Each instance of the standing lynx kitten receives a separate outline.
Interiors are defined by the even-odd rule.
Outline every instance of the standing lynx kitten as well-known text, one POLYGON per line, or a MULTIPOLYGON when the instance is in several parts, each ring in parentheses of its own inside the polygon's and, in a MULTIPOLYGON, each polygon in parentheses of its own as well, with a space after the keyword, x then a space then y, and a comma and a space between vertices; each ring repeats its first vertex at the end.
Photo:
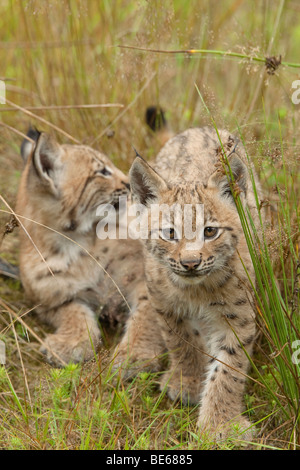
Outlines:
MULTIPOLYGON (((136 201, 146 206, 145 216, 149 229, 148 237, 145 241, 145 268, 148 291, 145 301, 129 320, 126 332, 116 353, 116 362, 123 367, 129 362, 130 366, 124 374, 128 376, 143 364, 155 370, 160 370, 159 356, 168 351, 168 368, 161 378, 161 389, 166 388, 170 399, 181 398, 184 402, 201 403, 198 423, 201 429, 207 429, 218 434, 229 430, 228 422, 238 424, 243 430, 251 425, 243 415, 242 401, 248 364, 247 355, 251 354, 255 333, 254 313, 252 309, 249 278, 254 280, 254 272, 232 191, 238 191, 243 207, 249 209, 256 226, 259 231, 259 220, 245 151, 235 138, 226 131, 220 131, 218 136, 215 130, 208 128, 188 130, 168 141, 157 157, 155 170, 138 155, 130 170, 130 182, 133 195, 136 201), (150 228, 154 217, 151 208, 155 204, 171 206, 175 203, 183 209, 187 205, 193 208, 202 203, 204 209, 204 216, 197 228, 201 235, 202 243, 194 244, 178 233, 176 218, 171 216, 167 221, 160 217, 156 220, 159 226, 155 238, 150 228), (225 151, 231 170, 231 183, 221 161, 225 151)), ((259 184, 256 180, 257 191, 260 195, 259 184)))

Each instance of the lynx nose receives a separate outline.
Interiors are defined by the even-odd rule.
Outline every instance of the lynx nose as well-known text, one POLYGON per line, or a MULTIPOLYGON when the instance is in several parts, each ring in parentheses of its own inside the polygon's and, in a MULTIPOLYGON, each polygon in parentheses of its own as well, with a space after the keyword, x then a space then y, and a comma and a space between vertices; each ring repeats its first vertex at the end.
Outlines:
POLYGON ((181 265, 188 271, 194 270, 195 269, 199 266, 201 262, 201 258, 199 259, 188 259, 180 260, 181 265))

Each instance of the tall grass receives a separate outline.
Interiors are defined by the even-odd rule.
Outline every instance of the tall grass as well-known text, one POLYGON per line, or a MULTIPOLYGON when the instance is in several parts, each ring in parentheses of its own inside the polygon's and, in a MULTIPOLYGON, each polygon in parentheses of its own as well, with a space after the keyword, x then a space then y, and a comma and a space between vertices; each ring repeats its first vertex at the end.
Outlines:
MULTIPOLYGON (((258 368, 253 360, 249 357, 250 362, 260 381, 274 401, 281 417, 287 419, 290 424, 286 434, 290 446, 296 448, 300 441, 300 414, 299 410, 300 400, 300 362, 293 348, 299 347, 300 343, 299 288, 299 270, 298 243, 300 234, 299 229, 299 206, 291 179, 287 173, 283 149, 283 141, 281 143, 284 189, 284 199, 279 187, 279 179, 276 179, 278 197, 277 208, 273 207, 276 226, 281 227, 277 232, 276 242, 279 253, 278 259, 281 266, 281 279, 277 279, 275 268, 269 245, 268 232, 274 224, 269 214, 265 217, 266 210, 264 206, 269 201, 261 201, 259 197, 249 155, 247 155, 252 186, 256 201, 256 206, 260 223, 259 227, 254 222, 251 213, 244 208, 238 193, 233 188, 233 193, 251 258, 255 273, 255 282, 249 277, 254 297, 259 329, 268 349, 263 353, 267 359, 265 363, 272 378, 272 384, 265 376, 262 369, 258 368), (285 248, 288 239, 288 256, 285 248), (287 254, 288 260, 288 267, 285 258, 287 254)), ((223 156, 226 164, 224 168, 229 179, 233 182, 233 177, 230 167, 230 161, 227 157, 220 139, 220 144, 223 150, 223 156)), ((197 86, 197 91, 205 109, 218 133, 217 127, 214 119, 197 86)), ((245 147, 242 131, 239 127, 239 136, 245 147)), ((278 124, 280 130, 280 120, 278 124)))
MULTIPOLYGON (((291 102, 292 84, 299 76, 298 51, 300 32, 297 16, 300 11, 297 2, 283 0, 248 2, 237 0, 207 0, 134 2, 130 0, 98 1, 52 0, 48 2, 4 0, 0 5, 0 44, 1 78, 5 78, 8 103, 0 106, 0 189, 4 200, 13 208, 22 165, 18 155, 22 136, 30 123, 55 134, 60 141, 91 144, 107 153, 120 168, 127 170, 134 158, 133 146, 152 159, 161 145, 144 125, 144 112, 148 105, 157 104, 165 108, 171 128, 176 132, 191 126, 211 124, 211 115, 217 128, 225 127, 241 137, 268 194, 267 199, 275 208, 272 226, 262 226, 263 238, 258 240, 254 237, 250 219, 237 203, 257 277, 257 286, 253 286, 259 332, 246 398, 247 412, 260 431, 255 445, 259 447, 299 448, 299 364, 295 363, 297 347, 292 347, 299 338, 299 151, 300 107, 291 102), (282 55, 282 61, 272 75, 265 65, 265 58, 282 55), (148 50, 181 51, 202 51, 182 54, 161 54, 148 50), (144 51, 119 46, 148 49, 144 51), (209 115, 203 103, 211 110, 209 115)), ((157 449, 212 448, 213 444, 202 437, 196 429, 197 410, 170 403, 156 388, 157 377, 145 374, 126 385, 111 371, 111 362, 103 353, 90 364, 58 370, 46 367, 35 345, 37 338, 44 338, 44 327, 31 317, 19 281, 1 281, 0 337, 6 342, 7 366, 0 368, 0 447, 8 448, 157 449)), ((3 238, 0 256, 17 263, 18 239, 15 232, 3 238)), ((228 441, 218 447, 233 448, 235 443, 228 441)), ((7 216, 2 212, 0 219, 4 230, 7 216)), ((109 333, 104 330, 109 346, 111 342, 109 333)), ((0 209, 7 210, 3 203, 0 209)))
MULTIPOLYGON (((284 247, 282 238, 282 230, 278 233, 277 246, 279 253, 279 258, 282 266, 281 279, 278 283, 269 248, 266 228, 261 220, 261 229, 262 235, 257 233, 250 214, 244 211, 241 202, 237 199, 237 205, 255 271, 257 286, 252 286, 255 296, 258 324, 266 345, 265 354, 268 371, 274 380, 270 382, 265 377, 262 368, 261 370, 251 361, 254 369, 276 404, 282 421, 287 420, 291 424, 286 431, 286 437, 291 446, 296 448, 300 441, 299 403, 300 383, 300 361, 294 359, 294 349, 300 337, 300 317, 295 308, 299 299, 299 290, 294 281, 299 264, 295 250, 294 239, 289 235, 292 233, 291 216, 293 209, 293 201, 288 201, 288 205, 282 205, 282 199, 279 195, 280 203, 278 209, 277 220, 281 226, 284 220, 284 238, 289 237, 289 264, 286 268, 284 257, 284 247)), ((253 186, 257 201, 258 209, 260 204, 253 179, 253 186)))

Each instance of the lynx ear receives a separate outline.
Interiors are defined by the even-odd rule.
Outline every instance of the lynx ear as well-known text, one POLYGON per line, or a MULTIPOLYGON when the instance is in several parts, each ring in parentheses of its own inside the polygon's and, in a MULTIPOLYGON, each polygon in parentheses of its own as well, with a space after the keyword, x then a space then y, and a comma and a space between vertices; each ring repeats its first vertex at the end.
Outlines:
POLYGON ((235 183, 242 192, 246 195, 247 191, 247 181, 248 171, 246 166, 238 156, 234 155, 229 158, 229 164, 231 172, 233 178, 231 178, 230 172, 228 167, 228 176, 223 172, 217 171, 213 173, 209 179, 208 183, 208 187, 218 187, 221 197, 228 197, 232 198, 231 183, 235 183))
POLYGON ((61 148, 59 144, 50 136, 44 133, 40 134, 33 156, 33 165, 40 180, 49 190, 51 192, 56 196, 58 195, 58 188, 59 176, 61 171, 62 165, 60 158, 61 154, 61 148))
POLYGON ((137 199, 139 203, 147 206, 152 202, 159 197, 160 193, 169 189, 166 183, 146 161, 141 158, 142 157, 137 156, 133 163, 129 173, 130 179, 130 184, 133 196, 137 199))
POLYGON ((22 142, 20 150, 21 155, 25 163, 26 163, 29 157, 32 153, 41 134, 36 128, 32 127, 31 126, 28 130, 27 134, 26 134, 29 139, 24 139, 22 142))

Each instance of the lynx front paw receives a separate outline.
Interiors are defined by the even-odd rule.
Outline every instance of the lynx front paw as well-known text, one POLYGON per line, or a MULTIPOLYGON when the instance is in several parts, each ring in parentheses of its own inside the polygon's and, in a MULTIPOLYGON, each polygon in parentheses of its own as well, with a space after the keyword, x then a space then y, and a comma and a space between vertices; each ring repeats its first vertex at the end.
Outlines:
POLYGON ((77 343, 64 335, 56 334, 52 334, 47 336, 40 350, 44 355, 47 361, 48 362, 53 365, 62 367, 71 362, 76 363, 89 360, 94 356, 94 352, 99 346, 101 342, 100 335, 81 341, 77 343))
POLYGON ((162 390, 167 390, 167 393, 170 399, 174 400, 181 400, 185 404, 198 404, 200 400, 200 389, 201 385, 200 381, 197 377, 193 376, 187 376, 181 375, 173 371, 165 373, 161 381, 160 388, 162 390))
POLYGON ((237 417, 229 421, 225 422, 224 419, 213 416, 205 415, 200 412, 200 414, 197 425, 198 425, 200 432, 206 435, 215 442, 219 442, 226 439, 230 438, 232 440, 241 441, 251 441, 255 434, 255 430, 253 426, 247 419, 242 416, 237 417))
POLYGON ((157 372, 161 370, 161 362, 159 356, 151 357, 146 354, 129 354, 128 350, 121 347, 116 348, 113 360, 114 364, 113 366, 115 370, 118 369, 123 379, 130 380, 134 378, 138 373, 143 372, 157 372))

